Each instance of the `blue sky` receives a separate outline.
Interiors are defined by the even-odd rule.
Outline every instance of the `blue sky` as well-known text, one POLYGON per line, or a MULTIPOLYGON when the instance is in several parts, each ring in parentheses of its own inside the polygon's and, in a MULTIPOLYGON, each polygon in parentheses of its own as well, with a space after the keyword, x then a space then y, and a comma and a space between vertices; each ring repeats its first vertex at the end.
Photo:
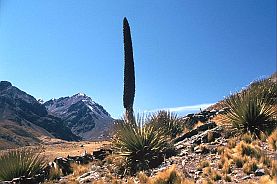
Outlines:
POLYGON ((128 18, 131 29, 134 51, 136 78, 136 92, 134 108, 136 112, 152 111, 158 109, 169 108, 182 114, 198 109, 203 104, 208 104, 216 102, 231 92, 239 90, 253 80, 263 76, 268 76, 276 70, 276 0, 193 0, 180 0, 176 1, 164 0, 141 1, 129 0, 108 1, 102 0, 84 0, 80 1, 58 0, 38 1, 0 0, 0 80, 8 80, 16 86, 37 98, 46 100, 63 96, 70 96, 79 92, 83 92, 102 105, 115 118, 121 116, 123 111, 122 99, 123 85, 123 46, 122 23, 124 16, 128 18))

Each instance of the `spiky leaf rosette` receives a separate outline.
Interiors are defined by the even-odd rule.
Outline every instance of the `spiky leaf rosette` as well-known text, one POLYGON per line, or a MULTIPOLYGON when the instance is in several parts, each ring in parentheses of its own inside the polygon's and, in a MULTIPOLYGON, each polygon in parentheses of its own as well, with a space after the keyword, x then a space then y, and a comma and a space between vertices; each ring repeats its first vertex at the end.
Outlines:
POLYGON ((246 90, 239 93, 234 94, 229 97, 225 100, 225 106, 228 107, 228 111, 224 116, 224 120, 231 123, 234 127, 243 132, 250 132, 258 135, 262 132, 267 132, 273 130, 276 125, 276 120, 277 112, 276 105, 272 105, 272 98, 264 93, 261 95, 261 90, 254 91, 250 90, 246 90))
POLYGON ((184 126, 182 121, 177 116, 177 114, 167 111, 161 110, 163 111, 159 111, 150 116, 148 122, 149 120, 149 125, 154 126, 155 129, 159 129, 164 132, 164 135, 174 138, 179 134, 183 132, 184 126))
POLYGON ((46 162, 44 157, 40 155, 40 150, 36 150, 28 148, 22 148, 24 149, 12 150, 8 151, 0 155, 0 181, 3 180, 11 180, 15 178, 23 176, 28 177, 32 177, 41 172, 46 166, 46 162))
POLYGON ((153 126, 142 126, 146 123, 142 119, 138 118, 132 123, 126 122, 126 120, 117 124, 116 127, 117 132, 115 142, 115 147, 118 151, 120 155, 126 157, 127 164, 126 171, 131 174, 135 174, 137 171, 146 170, 150 168, 157 167, 164 159, 166 155, 166 151, 171 147, 167 141, 166 135, 164 136, 163 132, 159 130, 155 130, 153 126))
POLYGON ((134 65, 133 52, 131 36, 129 24, 125 16, 123 23, 124 44, 124 87, 123 100, 123 104, 125 109, 130 111, 132 112, 135 93, 135 76, 134 65))

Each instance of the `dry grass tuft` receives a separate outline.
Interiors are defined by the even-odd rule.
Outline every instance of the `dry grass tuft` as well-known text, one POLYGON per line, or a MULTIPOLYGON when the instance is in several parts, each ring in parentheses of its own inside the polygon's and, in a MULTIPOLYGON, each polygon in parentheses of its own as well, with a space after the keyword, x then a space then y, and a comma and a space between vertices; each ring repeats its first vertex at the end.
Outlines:
POLYGON ((210 175, 212 170, 210 166, 208 167, 203 168, 203 174, 207 176, 209 176, 210 175))
POLYGON ((226 162, 225 162, 222 169, 222 173, 227 174, 231 173, 231 166, 228 161, 226 162))
POLYGON ((158 173, 153 179, 147 181, 147 184, 191 184, 195 183, 193 181, 182 177, 180 173, 176 170, 176 166, 174 164, 173 166, 163 171, 158 173))
POLYGON ((267 167, 271 167, 271 161, 269 157, 264 154, 263 154, 260 159, 259 162, 266 166, 267 167))
POLYGON ((273 149, 275 152, 277 149, 277 129, 275 129, 268 138, 268 143, 271 149, 273 149))
POLYGON ((90 171, 91 166, 90 164, 82 165, 74 163, 75 164, 71 164, 71 166, 73 170, 73 175, 76 176, 80 176, 85 173, 90 171))
POLYGON ((253 173, 254 172, 255 172, 258 167, 257 165, 257 161, 252 159, 253 160, 251 160, 247 162, 243 165, 243 169, 244 173, 249 174, 253 173))
POLYGON ((255 147, 250 144, 248 144, 243 141, 241 141, 236 147, 235 149, 237 153, 241 155, 242 156, 249 156, 253 158, 253 157, 258 159, 262 156, 262 152, 260 148, 257 146, 255 146, 255 147))
POLYGON ((253 135, 249 134, 251 133, 246 133, 242 135, 241 135, 240 139, 245 142, 249 144, 253 141, 254 141, 254 139, 253 135))
POLYGON ((238 156, 234 157, 233 156, 233 160, 237 168, 242 168, 244 163, 244 158, 239 156, 237 157, 238 156))
POLYGON ((224 146, 220 146, 218 147, 217 148, 217 153, 220 154, 224 152, 225 147, 224 146))
POLYGON ((139 183, 144 184, 148 184, 150 181, 149 177, 143 172, 141 172, 143 171, 139 172, 137 176, 138 176, 139 182, 139 183))
POLYGON ((277 181, 276 177, 272 178, 268 175, 264 175, 266 176, 262 176, 259 180, 259 183, 264 184, 276 184, 277 182, 277 181))
POLYGON ((202 170, 203 168, 208 167, 210 166, 210 162, 205 160, 201 162, 200 162, 197 168, 198 170, 202 170))
POLYGON ((231 176, 230 176, 226 174, 226 176, 225 174, 223 179, 225 180, 223 181, 230 182, 232 181, 231 176))
POLYGON ((209 153, 210 150, 209 149, 207 145, 203 144, 202 143, 199 147, 203 154, 209 153))
POLYGON ((210 176, 212 180, 216 181, 221 180, 222 176, 221 175, 218 171, 212 169, 211 171, 211 175, 210 176))
POLYGON ((222 155, 221 156, 221 157, 219 161, 218 162, 218 168, 221 169, 222 169, 225 162, 228 162, 228 159, 222 155))
POLYGON ((227 147, 230 149, 234 148, 236 146, 237 138, 233 138, 229 139, 227 143, 227 147))
POLYGON ((227 160, 232 158, 233 151, 231 149, 227 148, 225 148, 223 154, 222 152, 221 157, 223 157, 227 159, 227 160))
POLYGON ((271 167, 271 176, 275 176, 276 178, 277 174, 277 161, 276 160, 272 160, 271 164, 272 162, 271 167))
POLYGON ((212 180, 208 179, 204 180, 203 179, 202 184, 214 184, 214 182, 212 180))
POLYGON ((49 180, 56 180, 60 179, 60 178, 62 175, 62 173, 60 169, 52 167, 49 172, 49 177, 48 175, 49 180))
POLYGON ((89 172, 91 167, 91 164, 82 165, 74 163, 70 165, 73 171, 72 175, 69 175, 68 177, 68 181, 73 184, 75 181, 75 184, 77 180, 76 179, 83 174, 89 172))
POLYGON ((207 136, 208 142, 212 142, 215 141, 214 133, 212 131, 208 131, 207 136))

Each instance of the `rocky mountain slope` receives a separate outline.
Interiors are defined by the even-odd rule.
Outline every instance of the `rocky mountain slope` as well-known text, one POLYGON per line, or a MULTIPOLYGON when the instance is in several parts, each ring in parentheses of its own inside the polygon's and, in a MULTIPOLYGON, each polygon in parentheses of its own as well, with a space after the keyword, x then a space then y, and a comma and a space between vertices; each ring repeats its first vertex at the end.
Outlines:
POLYGON ((58 99, 53 99, 46 102, 44 104, 47 109, 49 113, 62 119, 71 130, 74 134, 79 136, 86 140, 104 139, 109 137, 110 131, 113 124, 113 120, 108 112, 100 105, 95 102, 88 96, 82 93, 78 93, 70 97, 62 97, 58 99))
POLYGON ((80 138, 72 133, 70 129, 64 125, 63 121, 59 118, 48 114, 47 109, 41 104, 32 96, 28 94, 14 86, 10 82, 4 81, 0 81, 0 127, 1 125, 0 134, 0 149, 6 148, 10 148, 20 146, 32 144, 40 142, 38 137, 43 136, 47 136, 54 137, 70 141, 73 140, 79 140, 80 138))

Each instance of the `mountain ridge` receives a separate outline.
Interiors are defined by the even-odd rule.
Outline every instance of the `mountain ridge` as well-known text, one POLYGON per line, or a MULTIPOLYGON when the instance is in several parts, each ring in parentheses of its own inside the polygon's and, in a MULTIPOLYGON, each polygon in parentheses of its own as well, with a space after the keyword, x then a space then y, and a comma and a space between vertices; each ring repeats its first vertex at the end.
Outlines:
POLYGON ((44 104, 47 109, 49 113, 61 118, 71 130, 75 134, 81 137, 86 140, 99 139, 109 137, 109 130, 113 124, 113 119, 109 113, 102 106, 91 99, 90 97, 83 93, 78 93, 70 97, 61 97, 57 99, 52 99, 48 101, 44 102, 44 104))
MULTIPOLYGON (((78 100, 68 106, 61 107, 69 114, 65 115, 61 115, 60 109, 53 110, 55 109, 48 110, 45 105, 52 104, 48 101, 44 103, 40 98, 38 100, 31 95, 21 90, 8 81, 0 81, 0 127, 1 125, 0 134, 0 149, 13 148, 21 146, 32 145, 41 143, 40 137, 46 136, 49 137, 57 138, 69 141, 77 141, 82 139, 91 140, 98 138, 105 139, 109 133, 113 120, 107 111, 100 105, 92 101, 90 97, 80 93, 71 96, 78 99, 82 96, 82 100, 78 100), (78 123, 92 120, 92 117, 98 120, 88 123, 84 123, 91 126, 83 126, 78 129, 78 123), (100 120, 105 120, 103 123, 104 131, 102 131, 102 125, 100 120), (98 135, 92 136, 95 131, 98 135), (90 111, 95 110, 95 113, 90 111), (92 129, 97 129, 93 131, 92 129)), ((61 97, 60 100, 70 99, 70 97, 61 97)), ((55 99, 52 100, 54 103, 55 99)))

